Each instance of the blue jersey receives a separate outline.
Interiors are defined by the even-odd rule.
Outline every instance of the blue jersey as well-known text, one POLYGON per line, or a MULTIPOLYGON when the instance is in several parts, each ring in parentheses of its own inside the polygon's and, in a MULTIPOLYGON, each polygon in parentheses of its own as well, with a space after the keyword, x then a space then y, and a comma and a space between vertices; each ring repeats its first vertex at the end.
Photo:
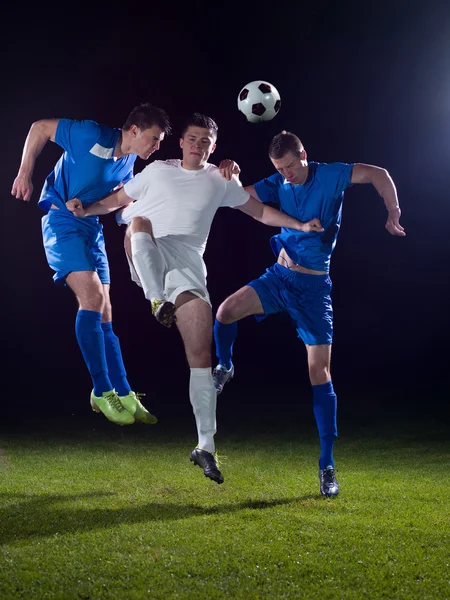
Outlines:
POLYGON ((254 187, 261 202, 273 204, 281 211, 303 222, 318 218, 324 228, 324 232, 305 233, 282 227, 281 233, 271 238, 271 246, 277 257, 282 247, 286 251, 289 257, 297 263, 309 269, 329 272, 331 253, 335 246, 340 227, 344 190, 351 185, 351 175, 354 164, 338 163, 324 163, 308 162, 309 170, 307 179, 303 185, 296 185, 288 183, 281 174, 277 173, 255 184, 254 187))
POLYGON ((53 170, 46 179, 38 204, 46 213, 52 204, 69 213, 64 204, 72 198, 79 198, 85 206, 109 194, 119 183, 128 181, 132 176, 136 155, 130 154, 116 160, 113 156, 115 147, 120 135, 120 129, 108 127, 89 120, 78 120, 60 119, 56 131, 55 142, 65 150, 53 170))

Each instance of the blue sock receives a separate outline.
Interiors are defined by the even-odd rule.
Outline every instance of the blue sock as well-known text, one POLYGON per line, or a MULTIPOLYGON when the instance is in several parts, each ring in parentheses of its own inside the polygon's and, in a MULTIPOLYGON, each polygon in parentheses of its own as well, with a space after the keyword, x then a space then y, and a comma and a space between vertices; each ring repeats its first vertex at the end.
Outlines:
POLYGON ((216 355, 219 359, 219 363, 229 369, 232 367, 232 351, 234 342, 237 336, 237 322, 229 324, 223 324, 216 319, 215 318, 214 329, 214 336, 216 348, 216 355))
POLYGON ((334 442, 337 436, 337 425, 336 421, 337 409, 337 398, 331 381, 324 384, 312 386, 313 392, 313 409, 319 433, 321 448, 321 455, 319 461, 319 468, 324 469, 328 466, 334 467, 333 450, 334 442))
POLYGON ((113 388, 109 379, 105 351, 104 335, 101 326, 102 314, 98 312, 86 310, 79 310, 77 314, 75 328, 77 340, 92 379, 94 388, 94 395, 101 396, 103 392, 109 391, 113 388))
POLYGON ((131 390, 130 386, 127 380, 127 376, 122 357, 119 339, 113 331, 111 322, 100 323, 104 334, 105 347, 105 351, 108 371, 111 382, 116 391, 119 396, 125 396, 129 394, 131 390))

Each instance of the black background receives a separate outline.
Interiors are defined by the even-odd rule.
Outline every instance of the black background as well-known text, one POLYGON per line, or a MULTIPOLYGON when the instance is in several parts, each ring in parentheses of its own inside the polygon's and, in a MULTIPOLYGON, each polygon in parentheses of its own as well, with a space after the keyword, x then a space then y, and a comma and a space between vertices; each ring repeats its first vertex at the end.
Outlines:
MULTIPOLYGON (((391 237, 384 228, 387 212, 372 186, 355 186, 346 191, 342 227, 331 265, 335 319, 332 371, 341 409, 341 421, 389 420, 392 414, 448 418, 449 255, 450 61, 450 10, 445 3, 394 2, 386 3, 341 2, 213 5, 121 6, 100 5, 49 8, 41 4, 9 8, 2 39, 2 267, 2 386, 5 423, 43 416, 87 415, 91 383, 74 336, 76 301, 68 289, 55 288, 42 246, 37 201, 43 182, 62 150, 48 143, 37 162, 33 179, 35 190, 30 204, 9 195, 31 122, 50 117, 85 118, 120 127, 133 106, 145 100, 167 109, 175 129, 152 159, 180 157, 178 129, 193 110, 211 115, 219 125, 218 147, 210 161, 232 158, 240 164, 244 186, 274 172, 266 153, 271 136, 286 128, 300 136, 312 161, 366 162, 387 168, 397 186, 407 238, 391 237), (256 78, 274 83, 282 97, 282 110, 272 122, 248 124, 236 108, 239 89, 256 78)), ((112 274, 111 292, 115 331, 119 335, 132 388, 146 392, 148 402, 161 417, 191 418, 188 394, 189 373, 178 332, 158 326, 140 289, 131 282, 122 246, 123 231, 110 215, 103 220, 112 274)), ((298 410, 310 415, 311 403, 305 351, 287 317, 277 316, 258 324, 252 317, 240 323, 235 352, 236 378, 220 399, 219 417, 276 413, 288 422, 298 410)), ((268 241, 275 232, 236 211, 221 208, 214 221, 205 256, 214 311, 226 296, 262 273, 274 260, 268 241)), ((140 171, 146 164, 138 159, 135 170, 140 171)))

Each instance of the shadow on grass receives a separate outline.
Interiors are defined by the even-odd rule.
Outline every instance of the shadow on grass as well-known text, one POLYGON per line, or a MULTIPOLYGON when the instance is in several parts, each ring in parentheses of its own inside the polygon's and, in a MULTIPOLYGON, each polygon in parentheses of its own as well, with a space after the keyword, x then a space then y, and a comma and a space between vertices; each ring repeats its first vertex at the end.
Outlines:
POLYGON ((75 500, 113 496, 113 493, 103 492, 92 492, 92 493, 73 495, 48 495, 0 494, 0 498, 18 499, 14 504, 0 509, 0 545, 22 540, 106 529, 124 524, 132 524, 156 521, 169 521, 209 515, 219 515, 247 509, 256 510, 263 510, 289 504, 322 499, 315 495, 306 495, 298 497, 269 500, 249 499, 245 501, 208 507, 193 504, 162 502, 152 502, 141 506, 122 508, 60 508, 54 505, 63 502, 70 502, 75 500))

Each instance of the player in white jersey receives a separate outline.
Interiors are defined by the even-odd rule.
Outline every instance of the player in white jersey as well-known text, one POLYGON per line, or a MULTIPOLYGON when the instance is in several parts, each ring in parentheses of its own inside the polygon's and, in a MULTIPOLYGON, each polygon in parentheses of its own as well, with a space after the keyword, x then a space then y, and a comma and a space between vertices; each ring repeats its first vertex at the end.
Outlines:
POLYGON ((165 324, 169 324, 176 308, 176 322, 182 338, 191 372, 189 391, 198 433, 198 445, 191 453, 190 460, 203 468, 205 475, 218 483, 223 483, 223 478, 216 461, 214 437, 216 430, 216 392, 213 381, 211 352, 213 323, 211 305, 206 284, 206 268, 203 257, 211 225, 217 209, 223 206, 234 207, 267 225, 290 228, 299 231, 323 231, 318 219, 303 223, 255 200, 243 188, 229 167, 221 169, 207 162, 216 145, 217 125, 211 118, 196 113, 185 125, 180 141, 182 160, 155 161, 116 192, 84 209, 78 198, 66 204, 76 216, 102 215, 126 206, 119 216, 118 221, 127 225, 125 246, 133 280, 142 287, 146 298, 152 303, 152 310, 173 307, 165 324))

